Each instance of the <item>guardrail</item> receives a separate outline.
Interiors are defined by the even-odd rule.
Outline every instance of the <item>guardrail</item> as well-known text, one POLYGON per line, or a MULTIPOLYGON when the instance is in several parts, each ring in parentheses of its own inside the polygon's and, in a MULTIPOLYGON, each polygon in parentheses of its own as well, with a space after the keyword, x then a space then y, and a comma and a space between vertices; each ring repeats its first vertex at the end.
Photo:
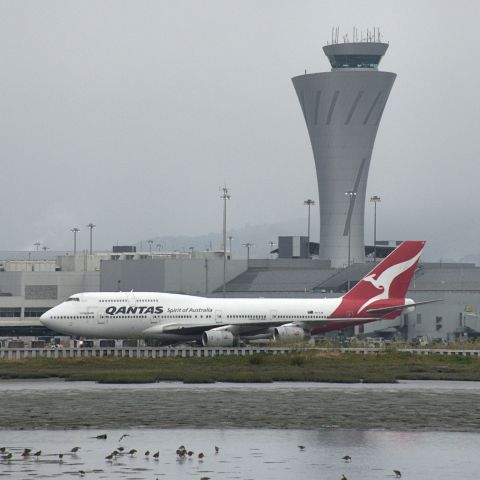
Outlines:
POLYGON ((210 347, 201 348, 131 347, 94 347, 90 348, 10 348, 0 349, 0 359, 18 360, 29 358, 70 358, 103 357, 142 358, 188 357, 211 357, 225 355, 232 355, 243 356, 263 353, 266 354, 280 354, 291 353, 298 349, 286 348, 256 348, 220 347, 216 348, 210 347))
MULTIPOLYGON (((336 352, 361 354, 365 355, 383 353, 390 350, 383 348, 297 348, 293 347, 283 348, 249 347, 207 347, 199 348, 139 347, 94 347, 90 348, 0 348, 0 359, 9 360, 18 360, 32 358, 50 358, 54 359, 65 358, 106 357, 139 358, 193 357, 210 357, 227 355, 246 356, 256 354, 267 354, 271 355, 317 351, 318 352, 336 352)), ((422 355, 431 355, 475 357, 480 357, 480 350, 423 349, 405 348, 394 351, 422 355)))

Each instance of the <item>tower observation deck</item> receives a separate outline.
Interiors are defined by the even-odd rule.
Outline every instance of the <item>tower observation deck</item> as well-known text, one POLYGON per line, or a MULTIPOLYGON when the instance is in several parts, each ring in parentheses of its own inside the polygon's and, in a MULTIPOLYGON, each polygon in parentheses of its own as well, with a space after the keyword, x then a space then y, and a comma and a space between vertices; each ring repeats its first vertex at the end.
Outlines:
POLYGON ((364 41, 358 42, 335 43, 322 47, 332 66, 331 71, 301 75, 292 79, 308 129, 316 167, 320 209, 320 238, 319 255, 321 259, 330 259, 333 266, 339 267, 347 265, 349 258, 351 263, 364 261, 364 220, 366 188, 371 157, 376 134, 390 92, 397 74, 378 71, 378 66, 388 47, 386 43, 364 41))

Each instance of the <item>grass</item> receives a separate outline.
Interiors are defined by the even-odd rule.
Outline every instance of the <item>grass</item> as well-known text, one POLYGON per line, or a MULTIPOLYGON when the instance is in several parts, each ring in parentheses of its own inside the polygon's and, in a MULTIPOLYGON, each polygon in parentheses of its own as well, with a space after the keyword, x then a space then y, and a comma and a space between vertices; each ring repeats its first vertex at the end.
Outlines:
POLYGON ((188 383, 237 382, 249 383, 283 381, 392 383, 402 379, 421 380, 471 380, 480 381, 480 359, 471 357, 430 355, 422 356, 392 350, 374 354, 362 355, 351 353, 305 351, 301 353, 276 355, 259 354, 244 357, 230 356, 183 358, 184 357, 154 359, 106 357, 96 358, 48 359, 0 360, 0 379, 37 379, 59 377, 69 381, 94 381, 104 383, 146 383, 162 381, 179 381, 188 383))

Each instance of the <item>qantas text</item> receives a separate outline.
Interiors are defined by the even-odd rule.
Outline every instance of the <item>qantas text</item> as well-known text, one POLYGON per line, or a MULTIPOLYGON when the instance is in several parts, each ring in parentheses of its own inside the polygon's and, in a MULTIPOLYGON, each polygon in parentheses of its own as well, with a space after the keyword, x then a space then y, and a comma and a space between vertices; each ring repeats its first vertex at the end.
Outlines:
POLYGON ((136 307, 128 306, 130 307, 124 306, 117 307, 113 306, 109 306, 111 307, 106 308, 105 312, 110 315, 114 315, 125 314, 127 315, 132 314, 163 314, 163 306, 142 306, 136 307))

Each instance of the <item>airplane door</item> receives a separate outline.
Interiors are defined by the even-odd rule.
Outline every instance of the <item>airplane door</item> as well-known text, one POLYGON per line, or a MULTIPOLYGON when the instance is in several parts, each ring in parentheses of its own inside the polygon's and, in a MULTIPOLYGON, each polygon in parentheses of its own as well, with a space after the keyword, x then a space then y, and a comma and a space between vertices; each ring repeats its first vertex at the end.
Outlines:
POLYGON ((222 312, 223 311, 217 310, 215 312, 215 319, 216 323, 220 323, 219 324, 223 323, 222 312))
POLYGON ((131 306, 135 306, 136 304, 136 300, 135 295, 133 291, 130 291, 128 295, 128 305, 131 306))
POLYGON ((271 310, 270 313, 270 317, 271 321, 276 321, 278 317, 277 311, 275 310, 271 310))

